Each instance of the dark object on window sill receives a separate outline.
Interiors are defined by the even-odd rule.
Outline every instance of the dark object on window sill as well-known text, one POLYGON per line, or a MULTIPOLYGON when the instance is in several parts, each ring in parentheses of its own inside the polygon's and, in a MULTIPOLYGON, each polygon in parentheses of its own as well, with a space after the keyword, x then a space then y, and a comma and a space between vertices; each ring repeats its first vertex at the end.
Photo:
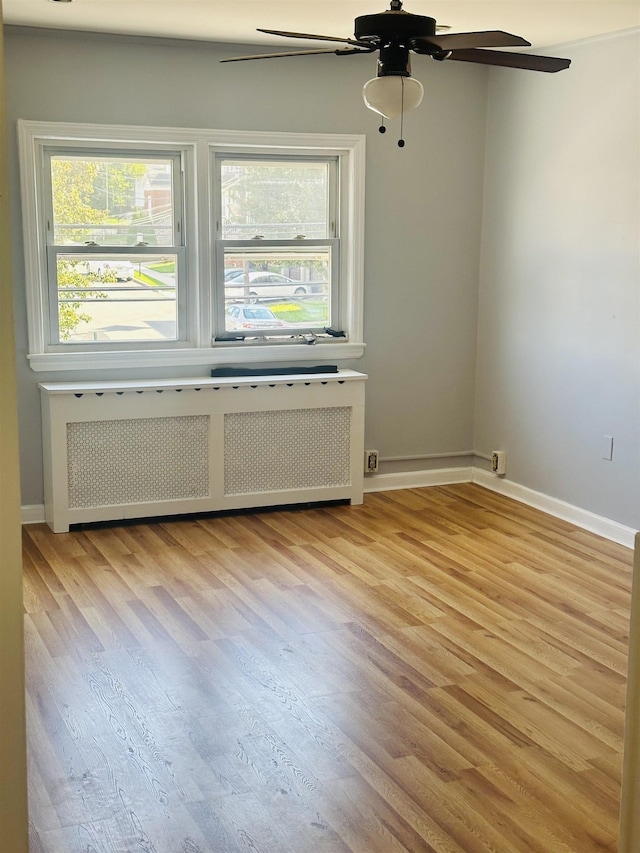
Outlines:
POLYGON ((308 374, 327 373, 338 373, 338 369, 337 365, 323 365, 310 367, 306 366, 294 365, 296 366, 282 366, 267 368, 240 367, 224 366, 211 369, 211 377, 265 376, 274 375, 308 374))
POLYGON ((338 330, 328 327, 327 326, 324 330, 326 334, 331 335, 329 336, 334 337, 338 338, 341 337, 343 338, 347 336, 343 330, 338 330))

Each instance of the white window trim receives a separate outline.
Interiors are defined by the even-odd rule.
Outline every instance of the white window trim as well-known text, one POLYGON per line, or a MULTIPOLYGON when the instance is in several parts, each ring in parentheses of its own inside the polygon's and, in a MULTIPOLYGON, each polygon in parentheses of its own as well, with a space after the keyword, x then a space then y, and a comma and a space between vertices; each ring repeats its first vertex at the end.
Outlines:
MULTIPOLYGON (((187 334, 193 325, 187 316, 189 305, 193 300, 186 284, 189 264, 194 264, 196 257, 195 249, 185 244, 184 235, 188 229, 189 221, 195 219, 189 213, 184 202, 185 185, 194 174, 192 150, 184 145, 172 146, 170 152, 156 145, 151 147, 137 143, 134 152, 148 155, 166 157, 172 161, 173 236, 171 245, 165 246, 167 254, 174 254, 180 270, 180 280, 176 275, 176 309, 179 337, 174 341, 166 341, 166 348, 183 348, 194 343, 193 334, 188 339, 187 334)), ((84 153, 94 154, 92 148, 83 140, 78 144, 67 142, 56 152, 56 145, 47 142, 46 147, 38 145, 38 161, 41 157, 46 173, 36 176, 36 186, 39 179, 47 184, 42 213, 35 226, 42 231, 38 236, 39 245, 48 243, 47 258, 42 259, 50 270, 55 268, 54 258, 67 253, 85 254, 84 249, 56 246, 52 241, 53 227, 49 231, 48 240, 46 221, 53 225, 52 199, 49 184, 52 155, 71 154, 78 147, 84 153)), ((57 328, 57 318, 52 316, 50 301, 56 289, 49 272, 47 294, 43 296, 43 321, 51 331, 45 333, 45 338, 59 340, 53 328, 57 328)), ((89 351, 80 345, 50 342, 48 349, 50 353, 59 352, 66 355, 70 352, 83 353, 89 351)), ((156 253, 157 249, 123 245, 114 247, 115 251, 136 254, 156 253)), ((127 351, 135 350, 160 349, 158 345, 150 347, 147 342, 134 340, 127 343, 127 351)), ((96 149, 95 156, 99 156, 112 148, 116 156, 122 153, 122 146, 115 146, 110 142, 102 148, 96 149)), ((119 349, 118 342, 109 342, 100 352, 119 349)), ((107 255, 113 250, 107 249, 107 255)))
POLYGON ((54 371, 117 368, 139 368, 308 361, 324 362, 360 358, 364 352, 363 325, 365 137, 360 135, 317 134, 164 128, 45 122, 18 120, 21 183, 30 366, 36 371, 54 371), (47 351, 48 318, 43 254, 41 197, 39 183, 42 149, 47 146, 72 143, 108 147, 105 139, 114 143, 130 143, 150 151, 161 146, 183 151, 185 159, 185 219, 191 235, 189 265, 191 277, 197 269, 197 281, 191 280, 188 298, 188 311, 192 335, 189 344, 165 348, 98 351, 47 351), (345 341, 319 339, 315 344, 211 345, 212 295, 210 285, 212 273, 211 208, 209 196, 197 176, 208 174, 211 152, 232 150, 268 154, 288 148, 339 156, 341 166, 342 220, 341 239, 343 274, 349 286, 342 286, 340 311, 349 338, 345 341))

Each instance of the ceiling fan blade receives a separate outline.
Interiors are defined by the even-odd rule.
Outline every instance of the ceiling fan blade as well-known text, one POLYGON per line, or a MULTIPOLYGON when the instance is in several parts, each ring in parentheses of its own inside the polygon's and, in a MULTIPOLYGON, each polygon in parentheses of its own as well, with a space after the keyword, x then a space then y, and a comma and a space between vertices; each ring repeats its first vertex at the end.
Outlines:
POLYGON ((530 42, 523 38, 500 30, 463 33, 455 33, 439 34, 416 40, 417 52, 421 52, 420 46, 425 45, 425 52, 433 52, 429 49, 432 45, 441 50, 453 50, 486 47, 495 47, 530 46, 530 42))
POLYGON ((289 38, 305 39, 344 43, 352 45, 361 45, 361 42, 353 39, 303 33, 258 28, 257 31, 263 33, 276 35, 289 38))
POLYGON ((263 59, 320 54, 349 55, 360 53, 369 53, 372 49, 367 48, 359 49, 341 49, 327 48, 325 49, 316 49, 273 53, 232 57, 220 60, 220 63, 263 59))
POLYGON ((572 61, 567 59, 529 54, 515 53, 478 49, 468 49, 466 50, 454 50, 448 55, 442 57, 446 60, 453 60, 508 67, 552 73, 568 68, 572 61))

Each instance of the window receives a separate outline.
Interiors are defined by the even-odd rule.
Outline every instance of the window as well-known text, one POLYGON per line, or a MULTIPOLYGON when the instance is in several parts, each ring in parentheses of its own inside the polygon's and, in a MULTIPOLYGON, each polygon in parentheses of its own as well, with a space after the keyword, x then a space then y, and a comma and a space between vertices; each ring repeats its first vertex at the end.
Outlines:
POLYGON ((273 339, 286 340, 295 335, 329 334, 324 330, 339 325, 339 242, 337 157, 325 158, 313 155, 292 160, 290 156, 278 158, 231 158, 221 154, 216 157, 217 195, 216 282, 224 282, 224 287, 217 289, 218 305, 216 335, 218 341, 242 331, 248 337, 268 336, 273 339), (273 326, 245 324, 241 329, 233 323, 228 311, 219 310, 222 300, 226 309, 234 302, 269 304, 274 321, 273 326))
POLYGON ((183 268, 185 264, 183 240, 180 153, 144 157, 137 153, 104 152, 78 153, 75 148, 63 149, 47 148, 45 152, 46 220, 49 340, 53 348, 96 343, 110 346, 150 341, 173 342, 183 338, 185 291, 183 268))
POLYGON ((364 141, 361 137, 85 126, 19 121, 30 361, 35 370, 227 363, 359 357, 362 353, 362 293, 364 141))

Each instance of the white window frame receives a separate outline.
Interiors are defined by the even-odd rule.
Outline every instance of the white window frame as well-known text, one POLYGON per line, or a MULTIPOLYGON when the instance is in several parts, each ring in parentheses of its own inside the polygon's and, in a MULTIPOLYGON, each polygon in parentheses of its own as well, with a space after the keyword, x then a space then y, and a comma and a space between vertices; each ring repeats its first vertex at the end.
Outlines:
MULTIPOLYGON (((226 248, 261 250, 280 249, 285 252, 289 249, 297 250, 316 247, 329 248, 331 252, 331 268, 330 273, 331 291, 330 295, 331 315, 324 327, 318 326, 297 330, 302 337, 305 333, 322 334, 326 326, 339 329, 341 324, 340 284, 345 273, 340 264, 340 240, 341 228, 340 215, 343 204, 348 204, 348 200, 341 197, 340 174, 337 157, 318 152, 303 156, 297 151, 286 150, 269 150, 267 154, 238 156, 237 151, 217 151, 213 153, 212 171, 213 187, 212 196, 215 233, 213 247, 215 278, 213 290, 214 294, 214 336, 226 334, 224 321, 225 301, 224 261, 226 248), (290 239, 228 239, 223 236, 222 191, 221 165, 226 160, 250 162, 255 161, 276 163, 280 161, 301 163, 306 159, 329 166, 328 181, 329 201, 327 213, 327 233, 324 238, 290 239)), ((281 333, 280 345, 290 346, 290 341, 284 339, 293 333, 289 330, 281 333)), ((248 336, 244 346, 261 345, 258 341, 252 342, 248 336)))
MULTIPOLYGON (((188 247, 185 243, 184 200, 185 151, 180 148, 167 150, 137 146, 134 150, 112 145, 94 149, 83 143, 74 142, 64 145, 48 145, 42 147, 43 168, 42 172, 43 190, 43 238, 46 243, 46 258, 48 286, 45 298, 47 317, 46 335, 49 352, 90 352, 87 346, 80 343, 64 343, 59 340, 58 322, 57 259, 59 255, 72 255, 81 259, 83 255, 94 254, 129 257, 136 255, 143 259, 145 255, 156 255, 164 252, 176 255, 176 316, 177 340, 156 341, 126 341, 126 350, 136 350, 184 347, 189 342, 187 314, 188 298, 187 278, 188 274, 187 261, 188 247), (172 161, 173 232, 171 245, 155 247, 122 244, 113 246, 75 246, 55 245, 54 238, 53 197, 51 187, 51 160, 60 156, 72 156, 80 151, 84 155, 98 158, 109 155, 126 157, 137 156, 143 158, 150 155, 172 161)), ((100 351, 106 352, 122 349, 120 341, 101 342, 100 351)))
POLYGON ((36 371, 45 371, 240 364, 307 361, 324 362, 358 358, 364 354, 363 325, 365 137, 360 135, 311 134, 93 125, 19 120, 18 128, 21 180, 30 366, 36 371), (138 151, 144 153, 179 151, 183 166, 186 283, 185 333, 180 341, 122 345, 97 350, 55 345, 50 340, 47 286, 44 151, 48 148, 138 151), (214 342, 214 246, 213 164, 217 153, 258 155, 307 153, 338 158, 340 197, 340 281, 338 315, 347 338, 318 338, 315 344, 271 342, 252 345, 214 342))

